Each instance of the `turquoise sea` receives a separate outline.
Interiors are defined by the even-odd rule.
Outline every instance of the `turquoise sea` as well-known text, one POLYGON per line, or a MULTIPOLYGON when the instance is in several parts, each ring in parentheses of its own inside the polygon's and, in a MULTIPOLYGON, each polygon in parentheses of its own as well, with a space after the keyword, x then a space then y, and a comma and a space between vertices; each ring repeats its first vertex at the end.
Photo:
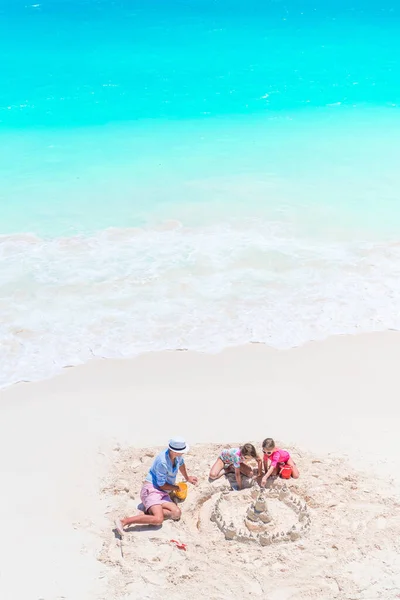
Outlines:
POLYGON ((282 349, 335 334, 400 328, 400 7, 392 0, 286 0, 46 0, 39 2, 0 0, 0 386, 49 376, 65 366, 80 364, 94 357, 129 357, 145 351, 180 348, 213 352, 229 345, 258 341, 282 349))

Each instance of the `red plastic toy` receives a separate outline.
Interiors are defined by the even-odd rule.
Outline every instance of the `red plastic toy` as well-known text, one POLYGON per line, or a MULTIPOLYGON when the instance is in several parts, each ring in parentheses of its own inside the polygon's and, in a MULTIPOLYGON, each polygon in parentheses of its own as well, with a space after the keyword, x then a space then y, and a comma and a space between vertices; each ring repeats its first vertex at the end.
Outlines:
POLYGON ((187 545, 185 543, 181 543, 181 542, 177 540, 171 539, 170 542, 175 544, 177 548, 186 551, 187 549, 187 545))
POLYGON ((280 477, 284 479, 290 479, 292 474, 292 467, 286 464, 281 468, 280 473, 280 477))

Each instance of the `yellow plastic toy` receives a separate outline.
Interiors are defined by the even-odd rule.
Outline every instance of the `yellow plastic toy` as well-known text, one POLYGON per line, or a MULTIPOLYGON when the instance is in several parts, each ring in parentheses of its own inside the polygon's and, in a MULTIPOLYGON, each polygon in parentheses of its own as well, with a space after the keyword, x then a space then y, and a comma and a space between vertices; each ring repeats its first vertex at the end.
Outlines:
POLYGON ((176 497, 180 500, 185 500, 187 496, 188 487, 186 483, 184 482, 179 482, 178 485, 179 489, 180 490, 175 492, 176 497))

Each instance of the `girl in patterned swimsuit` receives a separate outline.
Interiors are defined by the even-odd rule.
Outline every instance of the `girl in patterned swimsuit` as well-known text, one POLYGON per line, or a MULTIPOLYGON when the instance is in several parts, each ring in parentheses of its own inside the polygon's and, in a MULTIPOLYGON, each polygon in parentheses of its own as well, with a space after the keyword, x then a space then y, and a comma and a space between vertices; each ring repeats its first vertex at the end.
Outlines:
POLYGON ((258 456, 255 448, 252 444, 248 443, 239 448, 231 448, 223 449, 210 471, 210 479, 214 480, 229 472, 234 472, 238 489, 242 489, 242 474, 249 478, 253 477, 253 471, 251 467, 243 462, 247 459, 254 458, 258 464, 258 476, 262 476, 262 461, 258 456))

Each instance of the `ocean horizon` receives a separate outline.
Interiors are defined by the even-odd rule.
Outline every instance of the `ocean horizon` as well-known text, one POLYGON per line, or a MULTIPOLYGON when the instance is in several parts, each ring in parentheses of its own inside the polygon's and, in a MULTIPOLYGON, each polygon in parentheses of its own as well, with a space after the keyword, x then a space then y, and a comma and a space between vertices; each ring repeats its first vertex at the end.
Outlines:
POLYGON ((115 0, 50 0, 38 3, 0 3, 0 342, 1 356, 0 387, 51 376, 64 367, 81 364, 93 358, 124 358, 151 351, 182 349, 216 352, 228 346, 256 342, 283 349, 332 335, 400 329, 400 9, 391 2, 336 2, 328 7, 311 0, 228 2, 224 0, 174 0, 168 3, 115 0))

